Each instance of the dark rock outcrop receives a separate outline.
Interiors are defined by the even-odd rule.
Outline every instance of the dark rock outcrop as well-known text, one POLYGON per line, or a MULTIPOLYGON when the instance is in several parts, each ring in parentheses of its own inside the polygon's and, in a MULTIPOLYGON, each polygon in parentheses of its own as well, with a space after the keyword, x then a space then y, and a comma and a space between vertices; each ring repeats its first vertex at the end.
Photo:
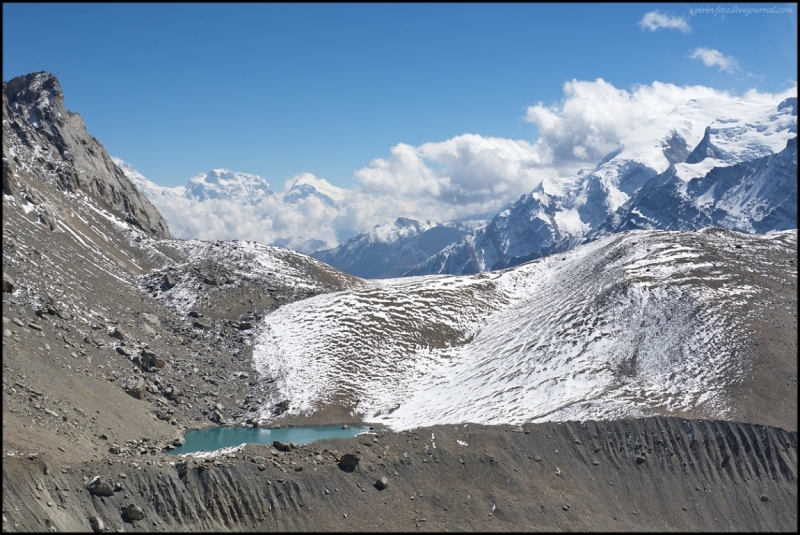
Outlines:
MULTIPOLYGON (((35 180, 51 182, 57 189, 70 192, 82 192, 99 201, 113 213, 154 237, 170 238, 167 224, 155 207, 130 181, 114 163, 100 142, 88 133, 81 117, 65 108, 60 83, 54 75, 43 71, 17 77, 3 84, 3 192, 14 195, 21 192, 17 173, 32 173, 35 180)), ((38 216, 54 230, 55 222, 45 208, 38 216)))
POLYGON ((358 465, 361 459, 358 455, 349 453, 348 453, 341 456, 338 462, 340 468, 346 471, 354 471, 358 465))

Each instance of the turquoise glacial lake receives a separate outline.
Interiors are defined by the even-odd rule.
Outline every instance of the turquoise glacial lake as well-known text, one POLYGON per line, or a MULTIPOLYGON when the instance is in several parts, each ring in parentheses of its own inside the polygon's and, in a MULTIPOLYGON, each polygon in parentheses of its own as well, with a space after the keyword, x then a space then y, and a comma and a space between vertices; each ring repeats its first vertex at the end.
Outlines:
POLYGON ((272 429, 228 427, 219 427, 190 431, 185 434, 185 444, 167 452, 174 455, 214 450, 239 445, 243 443, 270 444, 275 440, 297 444, 308 444, 322 439, 338 437, 343 438, 349 438, 369 430, 369 426, 354 426, 343 429, 339 426, 309 426, 272 429))

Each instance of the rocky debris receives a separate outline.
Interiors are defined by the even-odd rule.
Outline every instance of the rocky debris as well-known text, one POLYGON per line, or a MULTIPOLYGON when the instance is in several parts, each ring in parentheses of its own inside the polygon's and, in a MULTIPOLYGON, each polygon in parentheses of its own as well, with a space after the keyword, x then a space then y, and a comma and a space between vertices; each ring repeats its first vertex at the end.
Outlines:
POLYGON ((275 405, 273 409, 273 414, 278 415, 282 414, 285 412, 289 409, 289 404, 290 404, 289 400, 284 400, 275 405))
POLYGON ((338 464, 341 469, 351 472, 355 470, 359 463, 361 459, 358 455, 349 453, 343 455, 338 459, 338 464))
POLYGON ((172 274, 166 274, 163 276, 162 283, 163 287, 167 289, 170 289, 176 286, 177 282, 175 278, 172 274))
POLYGON ((125 515, 131 520, 135 521, 144 519, 145 515, 144 511, 138 506, 132 503, 126 506, 124 510, 125 515))
POLYGON ((277 440, 273 440, 273 447, 279 451, 286 452, 287 452, 291 451, 292 447, 292 443, 285 443, 281 441, 277 440))
POLYGON ((637 464, 641 464, 645 462, 646 462, 647 458, 645 453, 644 452, 640 452, 635 455, 635 460, 637 464))
POLYGON ((13 278, 4 271, 2 274, 2 282, 3 290, 2 288, 3 293, 13 293, 15 286, 15 282, 13 278))
POLYGON ((115 326, 110 328, 108 333, 110 337, 123 341, 129 338, 129 336, 117 327, 115 326))
POLYGON ((105 531, 105 525, 103 521, 100 517, 96 516, 92 516, 88 518, 91 529, 96 533, 100 533, 105 531))
POLYGON ((385 433, 379 440, 392 450, 379 459, 370 450, 362 455, 355 474, 343 473, 332 463, 309 463, 317 454, 328 460, 339 455, 329 448, 358 448, 356 439, 339 439, 315 446, 300 446, 290 453, 271 452, 268 445, 248 445, 239 453, 208 459, 132 453, 128 458, 97 459, 46 480, 63 488, 63 480, 74 481, 79 492, 61 494, 48 510, 44 494, 41 501, 31 496, 31 490, 43 485, 41 468, 23 458, 4 460, 4 512, 9 518, 8 529, 17 521, 21 528, 9 531, 33 531, 57 499, 62 505, 55 523, 76 519, 87 529, 89 515, 102 516, 107 529, 154 531, 170 526, 189 531, 248 530, 267 519, 279 530, 327 531, 338 525, 332 522, 346 510, 349 518, 388 531, 402 531, 409 521, 436 513, 430 529, 447 527, 450 531, 490 531, 498 519, 510 530, 521 529, 535 519, 538 528, 613 531, 623 525, 646 531, 695 527, 699 530, 796 530, 796 443, 793 433, 774 428, 725 422, 691 422, 696 440, 690 443, 686 419, 656 417, 618 422, 573 422, 529 424, 530 435, 513 434, 506 426, 469 426, 470 448, 460 450, 453 444, 468 431, 447 426, 417 429, 420 440, 435 433, 439 458, 451 461, 423 465, 417 461, 428 456, 412 433, 385 433), (612 461, 588 473, 574 469, 567 481, 543 476, 568 454, 577 433, 584 443, 599 447, 612 461), (87 498, 81 473, 85 465, 85 473, 120 482, 126 487, 112 499, 87 498), (626 447, 628 436, 652 444, 654 436, 662 436, 667 445, 648 451, 649 462, 637 468, 626 447), (721 471, 718 462, 722 451, 730 452, 742 472, 721 471), (139 521, 124 512, 129 503, 141 504, 145 517, 139 521), (694 469, 680 471, 676 459, 694 460, 694 469), (764 492, 771 498, 759 507, 740 507, 742 503, 758 502, 764 492), (532 449, 541 453, 545 466, 532 463, 532 449), (683 506, 692 506, 692 514, 675 515, 683 506), (465 469, 454 470, 461 455, 467 463, 465 469), (498 463, 480 462, 490 454, 497 455, 498 463), (405 450, 412 464, 401 462, 405 450), (525 495, 535 495, 535 500, 518 499, 525 495), (758 456, 769 448, 772 457, 758 456), (458 507, 466 499, 471 507, 458 507))
POLYGON ((102 477, 98 475, 93 478, 88 484, 86 488, 91 494, 101 496, 113 496, 114 493, 112 485, 108 482, 102 477))

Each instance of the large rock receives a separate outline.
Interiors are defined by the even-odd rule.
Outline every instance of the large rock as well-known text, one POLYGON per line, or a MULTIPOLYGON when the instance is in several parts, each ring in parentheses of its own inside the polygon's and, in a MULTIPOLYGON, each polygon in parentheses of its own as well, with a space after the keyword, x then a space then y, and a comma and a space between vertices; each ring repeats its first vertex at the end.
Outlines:
POLYGON ((90 526, 95 533, 99 533, 105 531, 105 526, 103 521, 100 517, 96 516, 90 516, 89 519, 90 526))
POLYGON ((290 443, 285 443, 281 441, 277 440, 273 440, 273 447, 279 451, 287 452, 291 450, 291 448, 290 443))
POLYGON ((128 338, 128 335, 122 331, 122 330, 115 326, 109 330, 109 336, 119 340, 124 340, 128 338))
POLYGON ((193 321, 192 325, 196 328, 198 328, 204 330, 210 330, 214 327, 213 326, 209 321, 202 318, 198 318, 193 321))
POLYGON ((290 403, 289 400, 284 400, 275 405, 274 409, 273 410, 274 414, 279 415, 287 411, 289 408, 290 403))
POLYGON ((7 274, 4 271, 2 274, 2 289, 3 293, 13 293, 15 286, 15 281, 7 274))
POLYGON ((125 507, 125 513, 129 519, 136 521, 137 520, 141 520, 145 518, 145 513, 140 507, 135 504, 131 503, 125 507))
POLYGON ((122 386, 127 394, 137 399, 142 400, 145 398, 146 388, 146 382, 140 377, 131 377, 123 380, 122 386))
POLYGON ((113 486, 103 478, 100 476, 96 476, 87 484, 87 489, 92 495, 105 496, 113 496, 113 486))
POLYGON ((166 289, 170 289, 174 287, 175 286, 177 282, 174 276, 170 274, 166 274, 163 279, 163 284, 166 289))
POLYGON ((340 468, 346 471, 354 471, 361 459, 358 455, 349 453, 341 455, 338 463, 340 468))
POLYGON ((143 319, 152 326, 159 327, 161 326, 160 320, 157 315, 145 313, 143 315, 143 319))

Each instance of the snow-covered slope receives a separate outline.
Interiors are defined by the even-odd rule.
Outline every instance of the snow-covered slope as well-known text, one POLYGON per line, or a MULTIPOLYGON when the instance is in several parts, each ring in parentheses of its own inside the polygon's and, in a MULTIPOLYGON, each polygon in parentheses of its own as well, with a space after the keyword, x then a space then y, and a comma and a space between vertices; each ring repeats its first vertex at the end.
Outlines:
POLYGON ((708 169, 698 170, 707 160, 691 164, 677 165, 651 180, 611 217, 598 228, 596 235, 638 228, 659 228, 673 230, 683 230, 713 226, 722 227, 749 233, 763 233, 775 230, 797 228, 797 137, 789 140, 786 147, 778 153, 730 165, 713 166, 708 169))
POLYGON ((235 283, 241 280, 267 281, 298 293, 318 293, 343 288, 356 287, 365 283, 304 254, 282 248, 244 241, 209 242, 198 240, 174 240, 160 245, 173 251, 182 261, 171 266, 175 274, 175 286, 155 295, 157 299, 185 314, 205 299, 210 291, 208 284, 185 267, 205 264, 221 266, 225 271, 225 278, 231 277, 235 283))
POLYGON ((745 235, 717 229, 694 232, 636 231, 611 235, 569 251, 506 270, 467 276, 420 277, 371 282, 363 288, 323 295, 283 307, 265 318, 253 355, 263 380, 274 381, 279 393, 266 406, 287 398, 294 412, 310 412, 336 400, 358 400, 355 410, 369 420, 400 428, 459 422, 491 423, 575 419, 605 419, 653 414, 688 414, 716 418, 731 417, 730 394, 746 375, 753 361, 747 342, 749 324, 762 312, 750 302, 760 292, 752 277, 778 265, 784 284, 796 284, 797 230, 765 235, 745 235))
POLYGON ((399 276, 468 233, 469 228, 456 222, 439 223, 428 221, 418 221, 400 216, 394 223, 378 226, 367 232, 356 236, 335 248, 314 252, 312 256, 347 273, 365 278, 390 278, 399 276))
MULTIPOLYGON (((570 248, 597 235, 601 225, 605 232, 626 228, 640 228, 631 223, 621 227, 625 212, 636 211, 639 200, 647 198, 657 199, 665 220, 652 213, 645 228, 671 228, 694 229, 713 224, 750 232, 796 228, 796 216, 777 226, 751 223, 750 219, 762 221, 764 212, 787 211, 769 203, 789 201, 791 196, 753 199, 753 194, 734 194, 723 203, 734 216, 701 218, 671 226, 675 213, 698 211, 709 205, 708 187, 685 188, 689 180, 712 174, 711 178, 701 182, 704 187, 720 179, 720 169, 729 168, 725 175, 726 190, 749 191, 755 167, 761 169, 758 181, 765 184, 791 176, 789 155, 776 162, 763 159, 783 151, 789 141, 797 136, 796 97, 779 102, 739 99, 733 104, 728 100, 710 97, 693 100, 673 111, 665 120, 632 131, 620 146, 591 171, 584 170, 573 177, 543 180, 529 195, 524 195, 509 209, 498 214, 487 227, 467 236, 408 272, 412 275, 443 273, 475 273, 510 265, 521 259, 530 259, 570 248), (662 199, 664 187, 673 177, 678 178, 680 198, 662 199), (772 169, 780 175, 772 178, 772 169)), ((791 188, 781 187, 782 192, 791 193, 791 188)), ((796 215, 796 194, 793 209, 796 215)), ((794 172, 796 192, 796 162, 794 172)))

